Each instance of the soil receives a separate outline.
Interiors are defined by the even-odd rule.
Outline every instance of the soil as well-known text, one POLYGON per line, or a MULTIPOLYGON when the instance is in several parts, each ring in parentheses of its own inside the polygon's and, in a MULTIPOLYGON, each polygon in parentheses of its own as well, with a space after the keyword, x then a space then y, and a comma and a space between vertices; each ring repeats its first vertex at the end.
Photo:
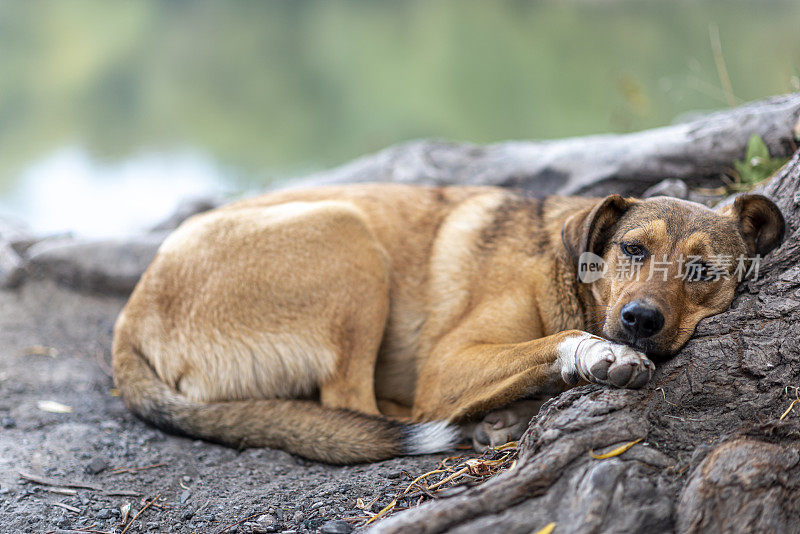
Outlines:
POLYGON ((126 299, 78 292, 44 279, 30 279, 17 289, 0 291, 0 532, 55 532, 89 528, 107 532, 121 532, 124 527, 120 509, 130 503, 130 518, 155 496, 161 497, 135 520, 127 532, 221 532, 226 526, 254 516, 224 532, 348 532, 348 525, 328 521, 365 515, 357 506, 358 499, 371 504, 373 513, 381 509, 409 481, 403 470, 416 475, 434 468, 445 455, 400 458, 373 464, 341 467, 310 462, 278 450, 258 449, 239 451, 200 441, 164 434, 133 417, 114 393, 110 369, 110 351, 113 323, 126 299), (41 401, 54 401, 71 408, 69 413, 51 413, 40 408, 41 401), (20 477, 20 471, 60 484, 55 487, 28 481, 20 477), (118 469, 155 466, 131 472, 114 472, 118 469), (58 489, 79 484, 95 488, 58 489), (117 491, 132 495, 109 495, 117 491))

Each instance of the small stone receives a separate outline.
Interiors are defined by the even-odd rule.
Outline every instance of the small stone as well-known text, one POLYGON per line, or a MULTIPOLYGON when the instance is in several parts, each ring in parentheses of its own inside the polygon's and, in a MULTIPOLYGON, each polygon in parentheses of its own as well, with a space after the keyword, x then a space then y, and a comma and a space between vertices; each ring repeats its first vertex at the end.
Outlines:
POLYGON ((107 420, 100 423, 101 429, 108 432, 118 430, 122 427, 120 425, 117 421, 111 420, 107 420))
POLYGON ((190 519, 194 516, 195 510, 190 508, 191 509, 184 510, 181 515, 181 519, 185 521, 190 519))
POLYGON ((301 511, 299 510, 294 513, 293 517, 293 521, 294 523, 298 523, 302 522, 305 517, 305 514, 301 511))
POLYGON ((92 458, 85 467, 85 472, 89 474, 96 475, 108 468, 108 462, 102 457, 97 456, 92 458))
POLYGON ((106 520, 111 518, 112 516, 112 510, 108 508, 103 508, 97 513, 96 518, 99 520, 106 520))
POLYGON ((182 481, 185 483, 190 483, 192 480, 193 479, 189 476, 184 475, 182 478, 182 481))
POLYGON ((320 528, 320 534, 349 534, 353 529, 352 525, 345 521, 341 520, 331 520, 324 523, 320 528))
POLYGON ((16 422, 14 418, 9 416, 7 416, 2 418, 0 421, 1 426, 6 429, 11 429, 16 427, 16 422))
POLYGON ((398 479, 402 476, 402 472, 398 470, 391 470, 393 471, 384 472, 383 471, 382 476, 388 479, 398 479))
POLYGON ((185 490, 181 493, 180 498, 180 502, 181 504, 185 504, 187 502, 191 495, 191 491, 187 490, 185 490))
POLYGON ((275 533, 280 531, 280 527, 276 518, 270 514, 264 514, 259 516, 253 521, 245 524, 249 529, 252 534, 266 534, 275 533))
POLYGON ((324 502, 319 501, 319 502, 312 503, 311 510, 315 510, 323 506, 324 506, 324 502))
POLYGON ((688 186, 683 180, 677 179, 666 179, 649 188, 643 193, 642 198, 648 198, 656 196, 666 196, 684 199, 688 198, 689 192, 688 186))

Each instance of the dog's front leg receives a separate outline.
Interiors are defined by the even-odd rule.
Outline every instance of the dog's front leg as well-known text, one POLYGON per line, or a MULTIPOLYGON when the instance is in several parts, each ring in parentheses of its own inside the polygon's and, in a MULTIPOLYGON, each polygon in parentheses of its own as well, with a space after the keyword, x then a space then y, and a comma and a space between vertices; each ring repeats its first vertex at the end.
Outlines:
POLYGON ((420 420, 462 420, 481 416, 493 410, 510 405, 514 401, 574 385, 582 379, 588 382, 633 388, 640 387, 648 382, 655 367, 645 355, 630 348, 578 330, 571 330, 526 342, 506 344, 485 343, 461 344, 452 343, 453 336, 447 336, 435 347, 431 357, 424 362, 419 372, 413 412, 414 418, 420 420))

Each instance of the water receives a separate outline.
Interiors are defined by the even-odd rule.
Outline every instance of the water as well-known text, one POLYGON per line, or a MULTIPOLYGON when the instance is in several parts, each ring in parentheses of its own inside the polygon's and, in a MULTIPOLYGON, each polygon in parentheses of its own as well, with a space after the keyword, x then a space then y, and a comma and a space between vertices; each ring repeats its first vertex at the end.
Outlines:
POLYGON ((96 237, 110 237, 136 233, 148 229, 171 214, 179 201, 191 198, 224 198, 237 192, 235 187, 228 183, 209 158, 202 153, 182 152, 164 154, 144 153, 113 163, 102 164, 92 160, 85 150, 75 147, 63 148, 35 163, 25 170, 13 188, 5 194, 2 204, 3 213, 25 221, 39 234, 58 234, 67 231, 83 236, 96 237))
POLYGON ((666 124, 683 112, 712 109, 799 89, 800 75, 800 1, 506 1, 450 0, 393 2, 367 1, 217 2, 109 2, 96 0, 68 2, 0 2, 0 212, 19 215, 40 231, 76 230, 86 235, 107 235, 149 226, 183 197, 257 188, 274 181, 333 166, 402 140, 423 137, 440 137, 481 143, 629 131, 666 124), (722 54, 713 54, 716 28, 722 54), (722 63, 731 85, 721 82, 722 63))

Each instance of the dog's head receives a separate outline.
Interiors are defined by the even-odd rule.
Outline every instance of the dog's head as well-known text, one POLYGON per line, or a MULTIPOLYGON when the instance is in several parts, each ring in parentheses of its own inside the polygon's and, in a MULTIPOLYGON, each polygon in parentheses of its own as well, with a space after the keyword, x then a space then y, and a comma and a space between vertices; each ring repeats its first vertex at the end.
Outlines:
POLYGON ((598 308, 588 310, 587 323, 608 339, 628 345, 654 356, 673 355, 687 342, 701 319, 722 312, 730 306, 738 283, 744 276, 753 276, 758 266, 757 260, 779 245, 783 237, 785 224, 782 214, 772 201, 761 195, 749 194, 738 197, 733 204, 715 211, 697 203, 666 197, 657 197, 645 200, 627 199, 617 195, 611 195, 567 219, 562 230, 562 242, 577 263, 579 279, 589 284, 598 308), (598 263, 603 267, 602 276, 598 274, 598 263), (590 277, 583 276, 588 272, 595 273, 590 277))

